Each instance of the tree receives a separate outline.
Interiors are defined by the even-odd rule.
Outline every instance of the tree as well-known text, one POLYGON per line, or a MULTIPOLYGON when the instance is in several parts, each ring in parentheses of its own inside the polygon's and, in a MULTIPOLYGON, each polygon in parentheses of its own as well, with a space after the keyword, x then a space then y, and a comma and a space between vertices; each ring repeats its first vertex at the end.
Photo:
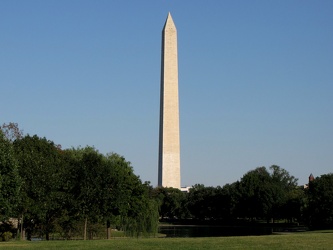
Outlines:
POLYGON ((21 139, 23 136, 23 131, 19 129, 18 124, 16 123, 11 122, 7 124, 5 122, 1 127, 0 125, 0 129, 5 137, 11 142, 15 141, 17 139, 21 139))
POLYGON ((297 179, 293 176, 289 174, 289 172, 284 169, 278 166, 274 165, 270 167, 271 173, 271 178, 273 201, 272 205, 272 209, 270 213, 271 218, 273 218, 273 223, 275 218, 287 218, 291 221, 294 216, 296 211, 300 209, 300 203, 296 204, 299 202, 300 194, 297 184, 297 179))
POLYGON ((289 196, 297 187, 297 179, 289 174, 286 170, 279 167, 279 166, 274 165, 270 167, 271 172, 268 172, 265 167, 260 167, 245 174, 242 178, 238 185, 238 187, 240 194, 240 198, 238 206, 238 211, 242 216, 252 218, 266 218, 268 222, 271 219, 280 218, 285 216, 282 212, 286 205, 289 196))
POLYGON ((98 221, 100 215, 99 206, 101 201, 99 200, 100 196, 100 189, 99 187, 102 182, 102 175, 101 171, 103 167, 103 156, 96 151, 95 149, 90 147, 86 147, 81 153, 80 158, 77 159, 75 166, 76 171, 75 180, 75 184, 73 189, 77 202, 77 208, 79 212, 85 221, 84 232, 84 240, 86 239, 87 225, 88 219, 93 219, 96 221, 98 221))
POLYGON ((121 216, 121 225, 127 236, 135 236, 137 237, 141 235, 145 236, 154 235, 157 233, 158 225, 158 220, 159 216, 158 211, 158 205, 157 201, 149 197, 149 189, 145 184, 137 183, 140 184, 136 186, 132 186, 132 194, 129 200, 127 214, 121 216))
POLYGON ((203 220, 207 218, 213 218, 215 214, 216 206, 214 203, 216 193, 214 192, 216 191, 214 187, 206 187, 202 184, 197 184, 190 188, 188 195, 188 209, 190 213, 194 218, 198 219, 203 220))
MULTIPOLYGON (((110 238, 111 224, 117 225, 122 228, 128 233, 132 235, 142 232, 152 232, 153 224, 157 225, 158 219, 158 211, 153 200, 149 199, 148 192, 149 188, 141 182, 141 180, 134 174, 130 163, 126 161, 124 157, 114 153, 103 155, 93 148, 88 147, 81 149, 73 149, 65 151, 71 155, 70 161, 72 177, 70 181, 71 185, 70 192, 75 199, 72 210, 76 211, 80 218, 85 220, 84 235, 84 240, 86 237, 87 225, 88 221, 101 222, 105 223, 107 228, 107 238, 110 238)), ((73 211, 69 214, 76 214, 73 211)))
POLYGON ((124 159, 126 158, 114 153, 106 155, 108 162, 113 165, 113 175, 115 180, 115 185, 113 191, 113 200, 111 209, 107 214, 111 215, 116 212, 116 213, 120 219, 120 225, 124 230, 127 235, 134 236, 155 234, 157 232, 158 218, 158 204, 150 196, 150 186, 146 183, 142 183, 139 177, 134 174, 133 169, 130 163, 124 159))
POLYGON ((267 217, 272 207, 273 199, 271 184, 270 182, 271 180, 269 172, 267 171, 265 167, 259 167, 254 170, 250 171, 244 175, 238 185, 238 189, 240 194, 240 199, 237 208, 238 212, 241 217, 245 217, 253 219, 258 218, 263 218, 267 217))
POLYGON ((184 193, 180 190, 176 188, 158 187, 156 187, 153 191, 153 195, 156 200, 158 201, 159 205, 159 214, 161 218, 182 218, 186 217, 187 211, 186 213, 185 205, 186 197, 184 193))
POLYGON ((233 183, 224 185, 222 188, 218 186, 216 189, 216 194, 214 199, 214 203, 216 207, 214 217, 218 219, 222 219, 226 221, 229 221, 235 218, 235 209, 238 199, 238 197, 237 182, 233 183))
POLYGON ((310 226, 317 228, 333 228, 333 174, 331 173, 329 174, 325 174, 318 177, 309 183, 309 188, 308 192, 309 200, 309 206, 310 226))
POLYGON ((18 162, 16 161, 13 149, 11 142, 7 139, 0 129, 0 221, 4 221, 10 217, 16 216, 16 206, 18 201, 21 182, 18 172, 18 162))
POLYGON ((306 201, 306 197, 303 186, 299 186, 291 190, 287 193, 286 201, 282 206, 280 211, 280 215, 284 218, 286 218, 290 223, 295 222, 295 221, 299 223, 304 221, 305 211, 306 201))
MULTIPOLYGON (((69 192, 72 198, 71 204, 71 208, 69 208, 69 215, 71 215, 68 220, 63 222, 66 225, 71 225, 70 220, 84 220, 83 236, 84 240, 87 239, 88 222, 103 222, 105 218, 110 214, 111 209, 114 205, 116 178, 114 174, 114 166, 108 161, 106 157, 98 152, 95 148, 87 146, 88 147, 66 150, 65 152, 67 156, 69 164, 68 169, 70 178, 68 179, 69 185, 69 192)), ((111 225, 107 223, 109 227, 111 225)))
POLYGON ((64 174, 65 168, 61 150, 52 141, 36 136, 27 135, 20 139, 16 139, 13 144, 19 164, 19 173, 22 179, 22 187, 20 195, 21 199, 20 206, 21 215, 25 214, 25 222, 28 227, 38 229, 40 234, 45 234, 47 240, 49 239, 49 235, 53 228, 53 224, 56 218, 61 214, 66 197, 66 193, 63 189, 64 185, 64 174))

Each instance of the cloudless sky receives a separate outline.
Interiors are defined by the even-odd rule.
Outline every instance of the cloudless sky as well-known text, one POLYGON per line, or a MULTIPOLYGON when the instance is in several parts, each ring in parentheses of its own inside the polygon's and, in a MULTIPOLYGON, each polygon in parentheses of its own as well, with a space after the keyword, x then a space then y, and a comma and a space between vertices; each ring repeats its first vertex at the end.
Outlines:
POLYGON ((260 166, 278 165, 297 177, 300 185, 306 183, 310 174, 317 176, 333 172, 333 1, 283 0, 240 1, 154 0, 147 1, 109 0, 0 0, 0 123, 17 122, 25 134, 35 134, 61 144, 63 148, 93 146, 102 153, 116 152, 131 162, 135 173, 144 181, 150 181, 153 186, 157 185, 161 34, 169 10, 178 30, 180 121, 181 143, 181 177, 183 186, 200 183, 210 187, 238 181, 246 172, 260 166))

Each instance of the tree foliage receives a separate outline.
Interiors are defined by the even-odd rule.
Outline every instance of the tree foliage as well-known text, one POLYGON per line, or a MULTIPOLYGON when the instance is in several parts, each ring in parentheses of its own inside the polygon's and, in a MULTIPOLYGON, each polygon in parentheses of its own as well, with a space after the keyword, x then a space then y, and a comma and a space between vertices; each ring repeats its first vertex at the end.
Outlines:
POLYGON ((148 183, 143 183, 134 171, 130 163, 122 156, 115 153, 102 154, 92 147, 63 149, 52 141, 36 136, 24 135, 15 122, 0 126, 0 220, 4 221, 11 217, 21 218, 22 233, 24 228, 28 231, 28 235, 38 234, 48 239, 51 233, 60 230, 63 237, 70 238, 72 232, 80 225, 86 239, 87 224, 103 224, 107 230, 109 239, 111 226, 123 230, 130 236, 152 235, 156 233, 159 218, 168 218, 173 220, 190 218, 199 221, 220 221, 232 224, 238 220, 265 220, 272 222, 283 219, 289 222, 306 222, 314 228, 333 226, 333 174, 327 174, 316 178, 309 183, 309 189, 297 186, 297 179, 286 170, 276 165, 269 167, 259 167, 244 174, 240 180, 223 186, 207 187, 201 184, 194 185, 187 194, 178 189, 161 187, 154 188, 148 183))
POLYGON ((14 154, 13 148, 11 143, 5 136, 0 129, 0 222, 16 214, 16 208, 19 197, 19 193, 21 186, 21 181, 18 172, 18 164, 14 154))
POLYGON ((11 142, 15 141, 17 139, 21 139, 23 136, 23 131, 19 129, 19 128, 17 123, 9 122, 11 123, 6 124, 5 122, 1 127, 0 125, 0 129, 7 140, 11 142))
POLYGON ((309 196, 309 213, 310 225, 315 228, 333 228, 333 174, 331 173, 329 174, 325 174, 318 177, 309 183, 308 198, 309 196))
POLYGON ((26 221, 30 221, 30 227, 38 226, 41 234, 45 234, 47 239, 52 229, 52 224, 57 217, 61 214, 63 206, 62 205, 66 196, 65 190, 63 190, 65 170, 61 155, 61 150, 57 148, 53 142, 43 138, 28 135, 14 141, 14 147, 19 164, 19 171, 22 181, 21 204, 20 203, 21 212, 25 214, 26 221))
POLYGON ((238 187, 240 194, 240 200, 237 208, 239 215, 253 219, 258 218, 265 218, 268 220, 277 218, 286 217, 282 213, 284 206, 286 206, 288 198, 291 192, 294 192, 297 187, 297 179, 289 174, 286 170, 279 167, 279 166, 274 165, 270 167, 270 172, 264 167, 260 167, 245 174, 239 183, 238 187))
POLYGON ((1 218, 4 219, 10 216, 17 216, 24 219, 24 225, 30 238, 31 233, 43 235, 48 239, 50 234, 57 228, 61 227, 66 237, 70 237, 70 232, 79 221, 105 224, 110 229, 111 224, 117 227, 125 229, 128 233, 134 235, 156 233, 158 218, 158 207, 156 201, 150 197, 148 185, 142 183, 139 177, 135 175, 131 166, 122 156, 114 153, 103 155, 92 147, 62 150, 60 146, 51 141, 37 136, 23 135, 18 128, 17 124, 11 124, 0 127, 6 132, 0 134, 0 186, 1 218))
POLYGON ((159 216, 162 218, 185 218, 187 214, 186 205, 186 195, 180 190, 176 188, 161 187, 157 187, 153 190, 152 194, 153 196, 157 201, 159 205, 159 216))

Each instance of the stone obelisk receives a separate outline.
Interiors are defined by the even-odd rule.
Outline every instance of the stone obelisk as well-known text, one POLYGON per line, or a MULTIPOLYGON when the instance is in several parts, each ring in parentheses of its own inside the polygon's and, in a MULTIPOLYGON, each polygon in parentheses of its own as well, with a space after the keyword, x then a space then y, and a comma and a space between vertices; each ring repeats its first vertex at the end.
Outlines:
POLYGON ((178 87, 178 66, 177 43, 177 31, 170 13, 169 13, 162 32, 162 44, 161 67, 161 79, 160 102, 160 120, 159 143, 158 186, 180 188, 180 146, 179 123, 178 87))

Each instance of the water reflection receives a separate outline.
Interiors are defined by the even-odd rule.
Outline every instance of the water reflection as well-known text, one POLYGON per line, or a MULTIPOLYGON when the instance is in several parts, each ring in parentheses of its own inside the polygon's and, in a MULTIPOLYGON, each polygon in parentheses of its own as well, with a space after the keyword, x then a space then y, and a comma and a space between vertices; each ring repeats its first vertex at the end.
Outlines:
POLYGON ((163 234, 167 237, 209 237, 232 236, 236 236, 257 235, 267 235, 272 233, 272 228, 264 227, 257 227, 235 226, 220 226, 198 225, 164 225, 159 227, 159 234, 163 234))

